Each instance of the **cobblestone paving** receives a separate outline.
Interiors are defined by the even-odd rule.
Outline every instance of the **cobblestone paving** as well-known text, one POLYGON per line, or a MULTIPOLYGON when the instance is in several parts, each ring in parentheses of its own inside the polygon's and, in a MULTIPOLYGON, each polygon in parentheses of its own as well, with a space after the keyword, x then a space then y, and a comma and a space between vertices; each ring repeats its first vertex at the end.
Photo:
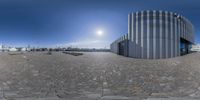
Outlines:
MULTIPOLYGON (((136 100, 149 98, 149 100, 154 100, 151 98, 185 97, 198 98, 200 97, 200 53, 194 53, 187 55, 170 59, 152 60, 137 59, 125 57, 106 52, 86 52, 81 56, 76 56, 60 53, 62 52, 54 52, 50 55, 47 54, 47 52, 31 52, 27 53, 18 53, 15 55, 11 55, 8 53, 0 53, 0 97, 9 99, 10 98, 14 99, 21 98, 45 98, 49 97, 61 99, 79 100, 97 100, 95 99, 105 100, 115 98, 120 95, 122 98, 121 100, 130 98, 135 97, 136 100)), ((166 100, 164 99, 154 99, 157 100, 166 100)), ((173 98, 168 99, 170 100, 174 100, 173 98)))

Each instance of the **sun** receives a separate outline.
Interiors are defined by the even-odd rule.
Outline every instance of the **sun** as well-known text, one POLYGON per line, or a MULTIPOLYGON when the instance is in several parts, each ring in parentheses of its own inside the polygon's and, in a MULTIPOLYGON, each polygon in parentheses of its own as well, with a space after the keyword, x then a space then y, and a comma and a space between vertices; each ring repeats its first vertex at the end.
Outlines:
POLYGON ((97 30, 97 34, 98 36, 102 36, 103 35, 103 31, 101 30, 97 30))

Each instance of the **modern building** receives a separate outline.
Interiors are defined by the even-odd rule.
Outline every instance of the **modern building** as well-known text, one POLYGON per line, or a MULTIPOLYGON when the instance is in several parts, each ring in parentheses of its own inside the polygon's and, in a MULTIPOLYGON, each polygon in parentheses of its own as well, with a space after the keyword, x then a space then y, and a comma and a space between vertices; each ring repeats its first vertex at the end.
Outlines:
POLYGON ((115 41, 111 44, 111 51, 117 54, 129 57, 138 58, 149 59, 153 59, 170 58, 178 56, 189 53, 190 51, 191 45, 194 44, 194 28, 192 24, 189 20, 182 16, 176 13, 165 11, 145 10, 147 11, 141 11, 133 13, 128 14, 128 34, 126 34, 121 37, 115 41))
POLYGON ((200 52, 200 44, 195 44, 197 45, 192 45, 191 51, 198 52, 200 52))

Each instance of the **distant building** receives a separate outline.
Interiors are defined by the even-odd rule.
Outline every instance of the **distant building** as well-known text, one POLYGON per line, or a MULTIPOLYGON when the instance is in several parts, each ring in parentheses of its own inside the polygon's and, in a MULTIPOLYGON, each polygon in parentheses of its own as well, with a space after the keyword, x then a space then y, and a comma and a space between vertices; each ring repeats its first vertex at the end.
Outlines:
POLYGON ((21 47, 21 51, 27 51, 27 48, 23 47, 22 49, 21 47))
POLYGON ((18 51, 18 49, 13 47, 8 49, 10 50, 9 51, 13 52, 18 51))
POLYGON ((9 51, 9 47, 2 44, 0 46, 0 50, 1 52, 5 52, 9 51))
POLYGON ((176 13, 165 11, 154 11, 156 10, 151 11, 147 10, 148 11, 141 11, 133 13, 128 14, 128 33, 116 40, 111 44, 111 51, 117 54, 129 57, 148 59, 153 59, 170 58, 186 54, 190 53, 191 45, 195 43, 194 42, 194 28, 192 24, 189 20, 182 16, 176 13))
POLYGON ((196 51, 200 52, 200 44, 196 44, 198 45, 192 45, 191 51, 196 51))

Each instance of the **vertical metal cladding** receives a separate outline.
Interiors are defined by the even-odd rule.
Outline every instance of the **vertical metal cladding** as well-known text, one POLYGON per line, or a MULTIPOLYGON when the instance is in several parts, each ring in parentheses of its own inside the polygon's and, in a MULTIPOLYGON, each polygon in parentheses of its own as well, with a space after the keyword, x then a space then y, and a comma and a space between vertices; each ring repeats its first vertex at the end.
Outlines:
POLYGON ((149 23, 150 25, 149 16, 149 11, 147 11, 147 20, 146 18, 147 24, 147 38, 146 36, 147 42, 147 59, 149 59, 149 56, 150 52, 149 54, 150 48, 150 40, 149 42, 150 38, 148 37, 150 37, 149 33, 150 35, 149 28, 150 30, 150 26, 149 23))
POLYGON ((141 39, 140 37, 141 41, 141 58, 144 58, 144 50, 143 46, 144 48, 143 44, 144 46, 144 42, 143 39, 144 41, 143 37, 145 36, 143 36, 144 32, 143 31, 144 27, 143 29, 144 25, 144 22, 143 24, 144 20, 144 12, 142 10, 141 15, 141 39))
POLYGON ((163 39, 163 35, 162 31, 163 33, 162 29, 163 30, 162 26, 163 24, 162 15, 162 11, 159 11, 159 33, 157 34, 161 35, 157 38, 159 38, 159 43, 160 41, 159 45, 160 55, 159 53, 159 58, 163 58, 163 53, 162 52, 163 50, 162 45, 163 47, 162 37, 163 39))
POLYGON ((168 58, 168 48, 169 50, 168 45, 168 29, 169 31, 168 22, 168 13, 169 12, 165 11, 165 39, 164 37, 165 43, 165 51, 166 49, 165 53, 165 57, 168 58))
MULTIPOLYGON (((177 29, 178 31, 177 26, 177 18, 173 18, 174 22, 173 21, 174 25, 173 23, 174 27, 173 25, 174 29, 174 39, 173 37, 174 43, 174 58, 176 54, 177 56, 178 54, 178 37, 177 36, 178 32, 177 29)), ((176 16, 176 15, 177 14, 173 15, 176 16)))
POLYGON ((111 44, 111 51, 118 54, 119 52, 119 48, 118 44, 122 41, 128 40, 129 41, 128 46, 128 56, 136 58, 153 59, 169 58, 173 57, 180 56, 180 40, 181 38, 191 43, 194 43, 194 28, 190 21, 188 20, 184 17, 178 14, 170 12, 165 11, 145 10, 147 11, 142 11, 134 13, 130 13, 128 16, 128 34, 125 35, 115 41, 111 44))
POLYGON ((156 35, 157 35, 156 32, 156 11, 153 11, 153 57, 155 60, 156 56, 156 38, 157 40, 156 35))

